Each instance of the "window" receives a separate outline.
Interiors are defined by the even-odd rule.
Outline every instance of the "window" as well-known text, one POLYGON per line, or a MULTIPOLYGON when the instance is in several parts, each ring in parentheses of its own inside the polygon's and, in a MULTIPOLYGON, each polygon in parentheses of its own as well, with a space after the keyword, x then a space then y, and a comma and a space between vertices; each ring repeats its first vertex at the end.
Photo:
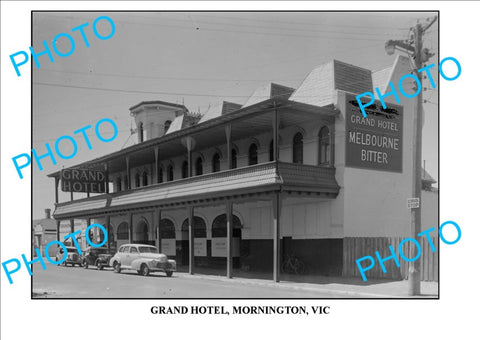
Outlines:
POLYGON ((140 177, 139 173, 136 173, 135 178, 135 186, 136 188, 140 187, 140 177))
POLYGON ((169 165, 167 171, 167 181, 173 181, 174 179, 174 175, 173 166, 171 165, 169 165))
POLYGON ((130 246, 130 253, 138 253, 138 252, 137 248, 132 246, 131 248, 130 246))
POLYGON ((303 136, 300 132, 296 134, 295 135, 293 139, 293 163, 298 163, 302 164, 303 162, 303 136))
MULTIPOLYGON (((213 220, 212 225, 212 236, 213 238, 218 237, 226 237, 227 235, 227 218, 226 214, 223 214, 218 216, 213 220)), ((240 220, 236 215, 232 215, 233 229, 233 237, 241 237, 241 231, 242 225, 240 220)))
POLYGON ((185 160, 182 164, 182 178, 187 178, 189 173, 188 164, 187 160, 186 162, 185 160))
POLYGON ((141 121, 138 126, 138 132, 139 142, 143 142, 144 140, 144 131, 143 124, 141 121))
POLYGON ((129 186, 128 179, 127 175, 125 175, 123 180, 124 184, 124 186, 125 190, 129 189, 129 186))
POLYGON ((157 183, 162 183, 163 181, 163 169, 160 167, 159 166, 158 173, 157 183))
POLYGON ((128 240, 129 238, 128 224, 126 222, 122 222, 118 227, 117 232, 117 240, 128 240))
POLYGON ((148 184, 148 176, 147 172, 143 172, 142 177, 142 184, 143 186, 147 186, 148 184))
POLYGON ((175 239, 176 237, 174 222, 169 219, 162 219, 161 222, 160 229, 160 233, 161 239, 175 239))
POLYGON ((237 153, 236 149, 232 149, 231 152, 231 163, 232 161, 231 168, 233 169, 237 168, 237 153))
POLYGON ((171 124, 171 122, 172 121, 168 120, 166 122, 165 120, 164 127, 164 132, 166 133, 168 130, 171 124))
POLYGON ((219 153, 215 153, 215 154, 212 159, 212 172, 216 172, 220 171, 220 157, 219 153))
POLYGON ((203 161, 201 157, 198 157, 195 163, 196 175, 198 176, 203 174, 203 161))
POLYGON ((249 148, 248 159, 248 165, 254 165, 258 163, 258 148, 256 144, 254 143, 252 143, 249 148))
POLYGON ((320 129, 319 134, 319 154, 318 161, 320 165, 329 165, 331 161, 331 151, 330 136, 330 132, 328 127, 325 126, 320 129))
MULTIPOLYGON (((197 238, 206 238, 207 233, 206 232, 206 224, 202 217, 194 216, 193 221, 193 229, 194 237, 197 238)), ((188 233, 189 222, 188 218, 183 221, 181 229, 183 231, 187 231, 187 235, 188 233)))
POLYGON ((274 159, 274 151, 273 140, 272 140, 269 145, 269 161, 273 161, 274 159))
POLYGON ((121 191, 122 189, 122 181, 120 177, 118 179, 117 177, 116 183, 117 191, 121 191))

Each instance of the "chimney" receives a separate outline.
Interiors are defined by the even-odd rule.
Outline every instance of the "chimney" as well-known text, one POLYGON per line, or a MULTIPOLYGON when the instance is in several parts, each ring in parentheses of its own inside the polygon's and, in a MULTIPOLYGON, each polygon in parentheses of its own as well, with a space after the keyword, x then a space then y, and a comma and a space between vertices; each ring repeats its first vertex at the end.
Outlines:
POLYGON ((50 219, 51 217, 51 209, 46 209, 44 210, 45 212, 45 217, 46 219, 50 219))

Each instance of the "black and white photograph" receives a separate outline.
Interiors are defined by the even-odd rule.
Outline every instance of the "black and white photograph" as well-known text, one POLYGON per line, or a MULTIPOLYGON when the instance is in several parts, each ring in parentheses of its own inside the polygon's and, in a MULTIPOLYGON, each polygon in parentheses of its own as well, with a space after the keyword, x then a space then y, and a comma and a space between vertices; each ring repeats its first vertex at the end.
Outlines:
POLYGON ((418 218, 420 228, 415 233, 438 227, 438 73, 417 70, 431 64, 438 65, 438 12, 33 12, 33 50, 42 50, 42 43, 58 32, 71 32, 54 39, 50 51, 55 60, 50 64, 48 53, 37 58, 42 67, 33 67, 33 144, 37 157, 33 159, 33 216, 33 249, 61 264, 34 264, 33 297, 48 298, 209 298, 438 297, 438 251, 438 233, 431 233, 432 245, 418 236, 420 248, 412 252, 402 240, 412 236, 411 224, 418 218), (409 262, 419 250, 417 288, 409 295, 409 262), (416 147, 416 124, 421 124, 424 143, 416 147), (420 206, 406 207, 412 197, 420 201, 420 206), (376 99, 369 106, 369 92, 376 99))
POLYGON ((478 167, 475 111, 477 50, 473 36, 477 4, 468 2, 402 2, 176 1, 22 2, 1 2, 1 272, 1 336, 7 338, 67 336, 73 339, 110 336, 118 339, 158 336, 243 339, 247 336, 286 339, 315 336, 399 339, 440 335, 467 339, 475 323, 466 303, 475 306, 477 227, 473 194, 480 189, 475 178, 478 167), (89 323, 87 331, 71 327, 89 323))

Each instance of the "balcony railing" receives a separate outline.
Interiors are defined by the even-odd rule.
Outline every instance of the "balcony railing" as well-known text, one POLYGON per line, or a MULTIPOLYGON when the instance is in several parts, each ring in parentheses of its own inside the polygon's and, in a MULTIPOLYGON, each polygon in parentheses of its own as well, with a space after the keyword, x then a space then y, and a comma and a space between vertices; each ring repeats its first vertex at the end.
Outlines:
POLYGON ((109 210, 124 207, 131 207, 145 205, 165 204, 170 202, 189 201, 233 195, 278 190, 283 187, 286 189, 322 192, 336 196, 339 188, 335 178, 335 169, 310 165, 276 162, 269 162, 255 165, 196 176, 142 187, 68 202, 60 203, 56 206, 55 216, 66 215, 89 211, 97 211, 108 208, 109 210))

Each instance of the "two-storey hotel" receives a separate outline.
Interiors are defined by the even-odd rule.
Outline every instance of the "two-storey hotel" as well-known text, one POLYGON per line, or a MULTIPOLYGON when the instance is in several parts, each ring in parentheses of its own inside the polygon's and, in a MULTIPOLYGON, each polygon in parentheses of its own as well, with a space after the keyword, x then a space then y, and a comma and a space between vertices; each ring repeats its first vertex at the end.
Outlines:
MULTIPOLYGON (((388 245, 398 245, 399 240, 410 236, 410 213, 405 201, 412 195, 413 175, 413 120, 415 99, 401 96, 401 104, 396 103, 393 96, 385 98, 390 103, 386 110, 375 104, 367 110, 368 118, 363 118, 354 96, 379 87, 385 93, 389 92, 389 82, 397 83, 399 78, 410 72, 408 58, 399 56, 391 67, 375 72, 334 60, 313 70, 296 89, 272 83, 256 90, 244 104, 221 102, 203 115, 192 114, 185 106, 157 100, 141 102, 129 109, 137 127, 138 143, 132 146, 75 166, 75 168, 105 170, 108 183, 105 193, 65 202, 57 202, 61 171, 48 175, 55 178, 56 202, 54 215, 58 227, 61 220, 85 219, 88 223, 100 223, 108 229, 108 246, 114 248, 126 243, 145 243, 157 245, 161 251, 193 273, 204 268, 224 268, 226 276, 231 277, 235 271, 270 272, 275 282, 282 276, 282 265, 288 256, 294 256, 304 263, 310 275, 359 275, 354 260, 378 251, 388 257, 388 245)), ((437 192, 429 190, 422 195, 423 229, 437 227, 437 192)), ((393 261, 387 261, 387 274, 377 268, 367 273, 369 277, 406 277, 406 265, 398 269, 393 261)), ((436 262, 425 261, 423 279, 436 279, 436 262)), ((435 180, 425 174, 424 185, 428 189, 435 180)))

